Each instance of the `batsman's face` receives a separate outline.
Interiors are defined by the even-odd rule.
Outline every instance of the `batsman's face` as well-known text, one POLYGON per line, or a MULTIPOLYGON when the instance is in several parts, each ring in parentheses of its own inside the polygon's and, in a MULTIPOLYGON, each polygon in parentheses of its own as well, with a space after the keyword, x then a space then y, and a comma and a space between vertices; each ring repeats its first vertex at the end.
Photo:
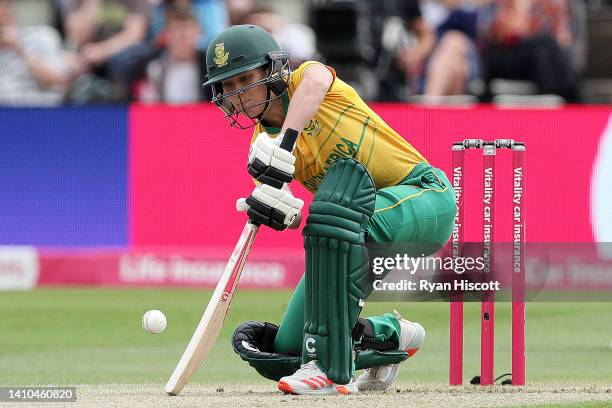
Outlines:
POLYGON ((256 82, 265 79, 267 75, 265 68, 256 68, 223 81, 222 80, 223 92, 225 94, 232 92, 236 94, 226 97, 233 105, 236 109, 241 110, 245 114, 251 118, 257 118, 263 111, 265 106, 265 102, 267 98, 267 87, 265 83, 254 86, 251 86, 256 82))

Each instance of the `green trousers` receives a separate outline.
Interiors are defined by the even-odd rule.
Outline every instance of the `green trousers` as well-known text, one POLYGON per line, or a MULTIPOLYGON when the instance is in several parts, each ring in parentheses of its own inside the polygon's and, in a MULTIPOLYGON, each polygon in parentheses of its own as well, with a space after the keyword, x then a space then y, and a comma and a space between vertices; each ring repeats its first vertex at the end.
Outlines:
MULTIPOLYGON (((445 244, 453 231, 456 208, 454 192, 448 179, 442 171, 425 163, 421 163, 415 167, 407 177, 398 185, 377 190, 375 210, 368 227, 369 241, 384 243, 391 242, 417 242, 445 244)), ((274 351, 280 353, 300 353, 302 349, 304 322, 304 278, 303 276, 293 294, 284 316, 274 343, 274 351)), ((399 323, 390 313, 379 316, 369 317, 377 339, 399 342, 399 323)))

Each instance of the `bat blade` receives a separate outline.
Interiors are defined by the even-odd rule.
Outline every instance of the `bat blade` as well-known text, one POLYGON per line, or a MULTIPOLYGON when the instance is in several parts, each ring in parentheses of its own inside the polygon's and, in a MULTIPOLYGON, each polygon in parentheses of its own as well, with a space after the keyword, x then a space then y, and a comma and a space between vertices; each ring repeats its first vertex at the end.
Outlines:
POLYGON ((185 351, 165 387, 166 394, 178 395, 192 376, 203 363, 216 341, 232 301, 236 286, 241 274, 254 239, 258 229, 257 225, 247 222, 211 298, 199 323, 185 351))

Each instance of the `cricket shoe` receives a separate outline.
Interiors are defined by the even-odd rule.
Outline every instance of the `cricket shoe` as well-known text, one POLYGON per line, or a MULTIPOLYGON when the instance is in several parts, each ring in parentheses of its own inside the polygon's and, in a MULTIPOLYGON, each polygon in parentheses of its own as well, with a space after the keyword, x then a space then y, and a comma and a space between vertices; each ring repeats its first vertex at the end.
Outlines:
MULTIPOLYGON (((356 380, 356 385, 360 391, 379 390, 387 390, 396 378, 399 372, 399 364, 395 364, 373 367, 365 370, 356 380)), ((400 325, 400 336, 398 349, 407 351, 409 357, 412 357, 418 351, 425 339, 425 329, 418 323, 405 320, 396 310, 392 310, 400 325)))
POLYGON ((343 385, 332 382, 322 370, 318 366, 316 360, 312 360, 309 362, 300 366, 302 367, 292 375, 281 378, 278 384, 278 389, 286 394, 303 395, 322 395, 345 394, 354 394, 358 392, 358 388, 353 378, 348 384, 343 385))

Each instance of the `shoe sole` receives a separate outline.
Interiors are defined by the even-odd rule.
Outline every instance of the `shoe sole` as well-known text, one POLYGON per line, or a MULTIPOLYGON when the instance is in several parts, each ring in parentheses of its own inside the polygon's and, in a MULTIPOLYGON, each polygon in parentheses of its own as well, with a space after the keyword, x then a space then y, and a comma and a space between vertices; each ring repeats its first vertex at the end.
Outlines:
MULTIPOLYGON (((414 336, 410 340, 408 343, 417 338, 419 346, 424 342, 425 335, 425 331, 423 327, 420 323, 416 322, 409 322, 416 327, 416 332, 414 336)), ((387 381, 383 382, 384 390, 388 389, 397 377, 400 366, 399 362, 398 364, 395 364, 391 371, 387 381)), ((407 354, 411 357, 420 349, 418 348, 406 348, 405 350, 407 354)))
MULTIPOLYGON (((388 376, 386 381, 380 383, 379 385, 370 387, 358 387, 360 391, 379 391, 388 389, 397 377, 400 366, 400 363, 394 364, 388 376)), ((418 338, 419 347, 424 342, 425 336, 425 331, 423 327, 420 323, 416 322, 410 322, 410 324, 416 326, 416 332, 414 336, 407 342, 409 344, 413 340, 418 338)), ((412 357, 420 348, 407 348, 405 350, 409 357, 412 357)), ((405 321, 405 319, 401 319, 405 321)))
POLYGON ((358 391, 357 387, 353 390, 346 386, 342 385, 336 385, 333 387, 315 390, 311 389, 308 389, 297 392, 286 382, 282 380, 278 382, 278 389, 286 394, 297 395, 345 395, 356 394, 358 391))

